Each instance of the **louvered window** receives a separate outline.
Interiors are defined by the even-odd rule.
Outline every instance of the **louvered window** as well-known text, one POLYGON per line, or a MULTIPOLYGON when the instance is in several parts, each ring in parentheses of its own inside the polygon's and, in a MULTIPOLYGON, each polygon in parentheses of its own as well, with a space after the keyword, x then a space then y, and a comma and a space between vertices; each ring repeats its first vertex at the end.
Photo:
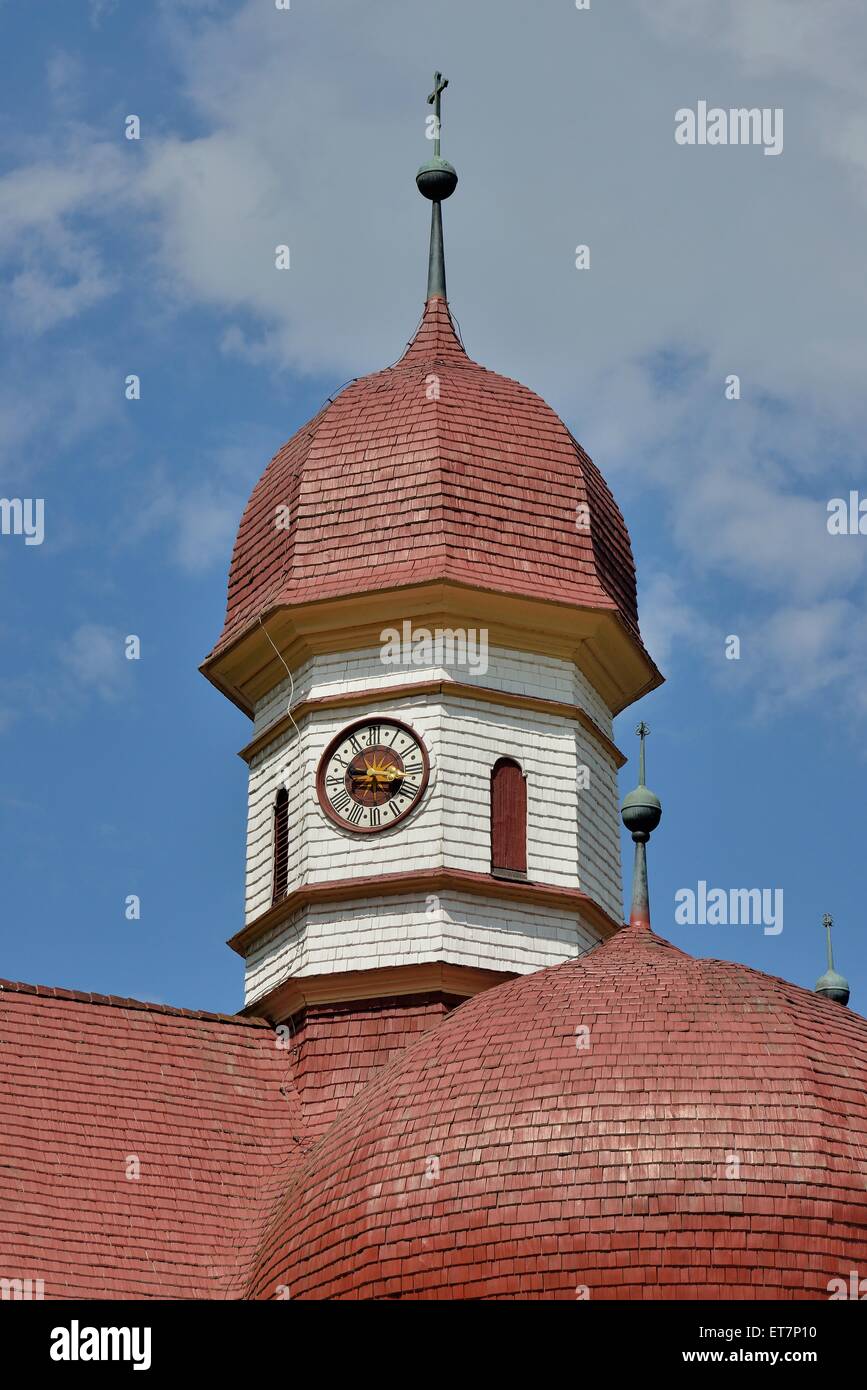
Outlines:
POLYGON ((273 882, 272 903, 276 903, 286 895, 288 876, 288 793, 283 787, 277 794, 274 807, 273 820, 273 882))

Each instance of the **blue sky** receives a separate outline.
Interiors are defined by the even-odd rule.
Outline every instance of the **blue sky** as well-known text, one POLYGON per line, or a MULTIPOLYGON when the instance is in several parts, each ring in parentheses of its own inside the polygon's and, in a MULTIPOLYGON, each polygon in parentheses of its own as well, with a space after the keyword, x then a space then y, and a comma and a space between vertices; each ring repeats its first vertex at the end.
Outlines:
POLYGON ((844 0, 820 21, 806 1, 626 3, 579 14, 566 3, 462 5, 294 3, 288 14, 267 3, 6 4, 0 22, 7 62, 0 143, 0 496, 45 498, 45 543, 0 535, 1 976, 230 1011, 240 1006, 242 962, 222 944, 242 923, 246 769, 235 755, 250 726, 197 672, 221 626, 230 543, 247 494, 273 452, 349 376, 393 362, 419 317, 426 264, 427 210, 413 187, 433 66, 449 75, 442 146, 462 178, 445 214, 450 297, 471 356, 527 383, 551 401, 605 473, 627 518, 637 559, 642 626, 668 684, 618 721, 619 743, 632 755, 638 716, 651 724, 647 771, 665 811, 649 852, 654 925, 688 951, 737 959, 811 987, 824 966, 821 913, 834 913, 837 960, 862 1010, 866 996, 859 839, 867 727, 866 536, 829 537, 827 500, 867 484, 864 454, 866 119, 858 54, 867 21, 844 0), (785 108, 785 150, 678 148, 673 139, 675 110, 698 101, 785 108), (752 927, 677 927, 674 892, 702 880, 713 886, 783 888, 786 918, 779 937, 752 927), (293 270, 274 275, 273 246, 291 244, 293 270), (574 245, 592 246, 591 271, 575 272, 574 245), (742 376, 742 400, 724 399, 726 373, 742 376), (123 637, 141 637, 141 661, 123 659, 123 637), (141 376, 141 401, 124 400, 127 374, 141 376), (141 895, 141 921, 125 920, 124 899, 141 895), (141 141, 123 139, 128 114, 141 117, 141 141), (724 659, 727 635, 740 635, 741 660, 724 659))

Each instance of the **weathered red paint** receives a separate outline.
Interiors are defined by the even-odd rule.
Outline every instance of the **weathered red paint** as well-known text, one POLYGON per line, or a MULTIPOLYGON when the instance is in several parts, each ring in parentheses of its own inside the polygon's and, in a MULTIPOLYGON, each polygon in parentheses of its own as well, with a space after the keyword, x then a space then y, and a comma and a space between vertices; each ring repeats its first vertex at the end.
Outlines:
POLYGON ((445 301, 429 300, 419 330, 397 365, 354 381, 295 434, 272 459, 251 496, 241 520, 231 565, 225 626, 214 655, 258 622, 259 614, 273 607, 445 579, 520 595, 615 612, 638 639, 635 569, 624 520, 601 474, 553 410, 534 392, 471 361, 457 337, 445 301), (277 525, 278 508, 287 508, 288 526, 277 525), (586 508, 589 525, 578 525, 579 508, 586 508))
POLYGON ((491 776, 491 847, 492 869, 527 872, 527 796, 526 781, 519 764, 512 759, 502 758, 494 765, 491 776))
POLYGON ((270 1299, 278 1282, 290 1282, 293 1298, 577 1298, 735 1298, 826 1299, 830 1279, 867 1266, 867 1205, 862 1154, 867 1150, 867 1020, 807 990, 730 962, 691 958, 649 930, 626 929, 582 958, 502 984, 462 1004, 394 1061, 337 1116, 278 1213, 257 1260, 249 1295, 270 1299))

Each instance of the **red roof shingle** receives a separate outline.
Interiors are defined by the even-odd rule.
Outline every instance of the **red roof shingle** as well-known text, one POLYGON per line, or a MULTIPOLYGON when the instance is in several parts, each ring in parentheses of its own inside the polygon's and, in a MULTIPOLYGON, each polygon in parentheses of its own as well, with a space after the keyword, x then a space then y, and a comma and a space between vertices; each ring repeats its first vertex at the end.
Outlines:
POLYGON ((625 523, 601 475, 552 409, 532 391, 471 361, 458 339, 445 300, 429 300, 419 330, 397 365, 353 382, 277 452, 251 495, 240 525, 231 565, 226 622, 215 652, 225 649, 265 612, 275 606, 440 580, 616 612, 635 638, 638 634, 634 563, 625 523), (582 503, 589 509, 589 530, 576 525, 582 503), (275 524, 279 507, 288 507, 289 529, 275 524))
POLYGON ((301 1165, 259 1255, 251 1297, 273 1297, 276 1283, 288 1284, 292 1297, 577 1297, 585 1288, 591 1298, 828 1298, 828 1280, 867 1267, 867 1020, 808 991, 733 963, 691 958, 645 928, 628 928, 580 959, 507 982, 466 1002, 386 1068, 354 1098, 301 1165))
POLYGON ((274 1032, 264 1022, 3 982, 0 986, 0 1278, 43 1279, 45 1298, 226 1298, 242 1288, 266 1219, 301 1150, 300 1106, 291 1079, 287 1052, 277 1048, 274 1032), (127 1177, 132 1156, 140 1162, 140 1178, 127 1177))

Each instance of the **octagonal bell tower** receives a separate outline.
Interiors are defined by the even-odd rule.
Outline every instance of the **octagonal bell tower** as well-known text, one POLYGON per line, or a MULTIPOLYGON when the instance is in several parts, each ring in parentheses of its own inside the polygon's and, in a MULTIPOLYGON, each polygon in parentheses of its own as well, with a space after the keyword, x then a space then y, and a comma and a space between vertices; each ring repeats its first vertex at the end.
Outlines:
POLYGON ((245 960, 246 1008, 302 1031, 326 1014, 377 1038, 378 1061, 389 1036, 422 1027, 463 998, 504 979, 573 957, 618 930, 622 920, 617 773, 624 760, 612 741, 612 717, 662 680, 639 637, 633 557, 622 517, 599 471, 556 414, 534 392, 475 363, 464 349, 446 302, 441 203, 456 187, 457 174, 439 153, 439 104, 446 82, 437 74, 434 89, 436 147, 416 181, 432 205, 428 292, 420 324, 397 365, 354 381, 299 430, 270 462, 245 508, 232 557, 225 629, 202 671, 254 721, 243 755, 249 766, 246 919, 230 943, 245 960))

